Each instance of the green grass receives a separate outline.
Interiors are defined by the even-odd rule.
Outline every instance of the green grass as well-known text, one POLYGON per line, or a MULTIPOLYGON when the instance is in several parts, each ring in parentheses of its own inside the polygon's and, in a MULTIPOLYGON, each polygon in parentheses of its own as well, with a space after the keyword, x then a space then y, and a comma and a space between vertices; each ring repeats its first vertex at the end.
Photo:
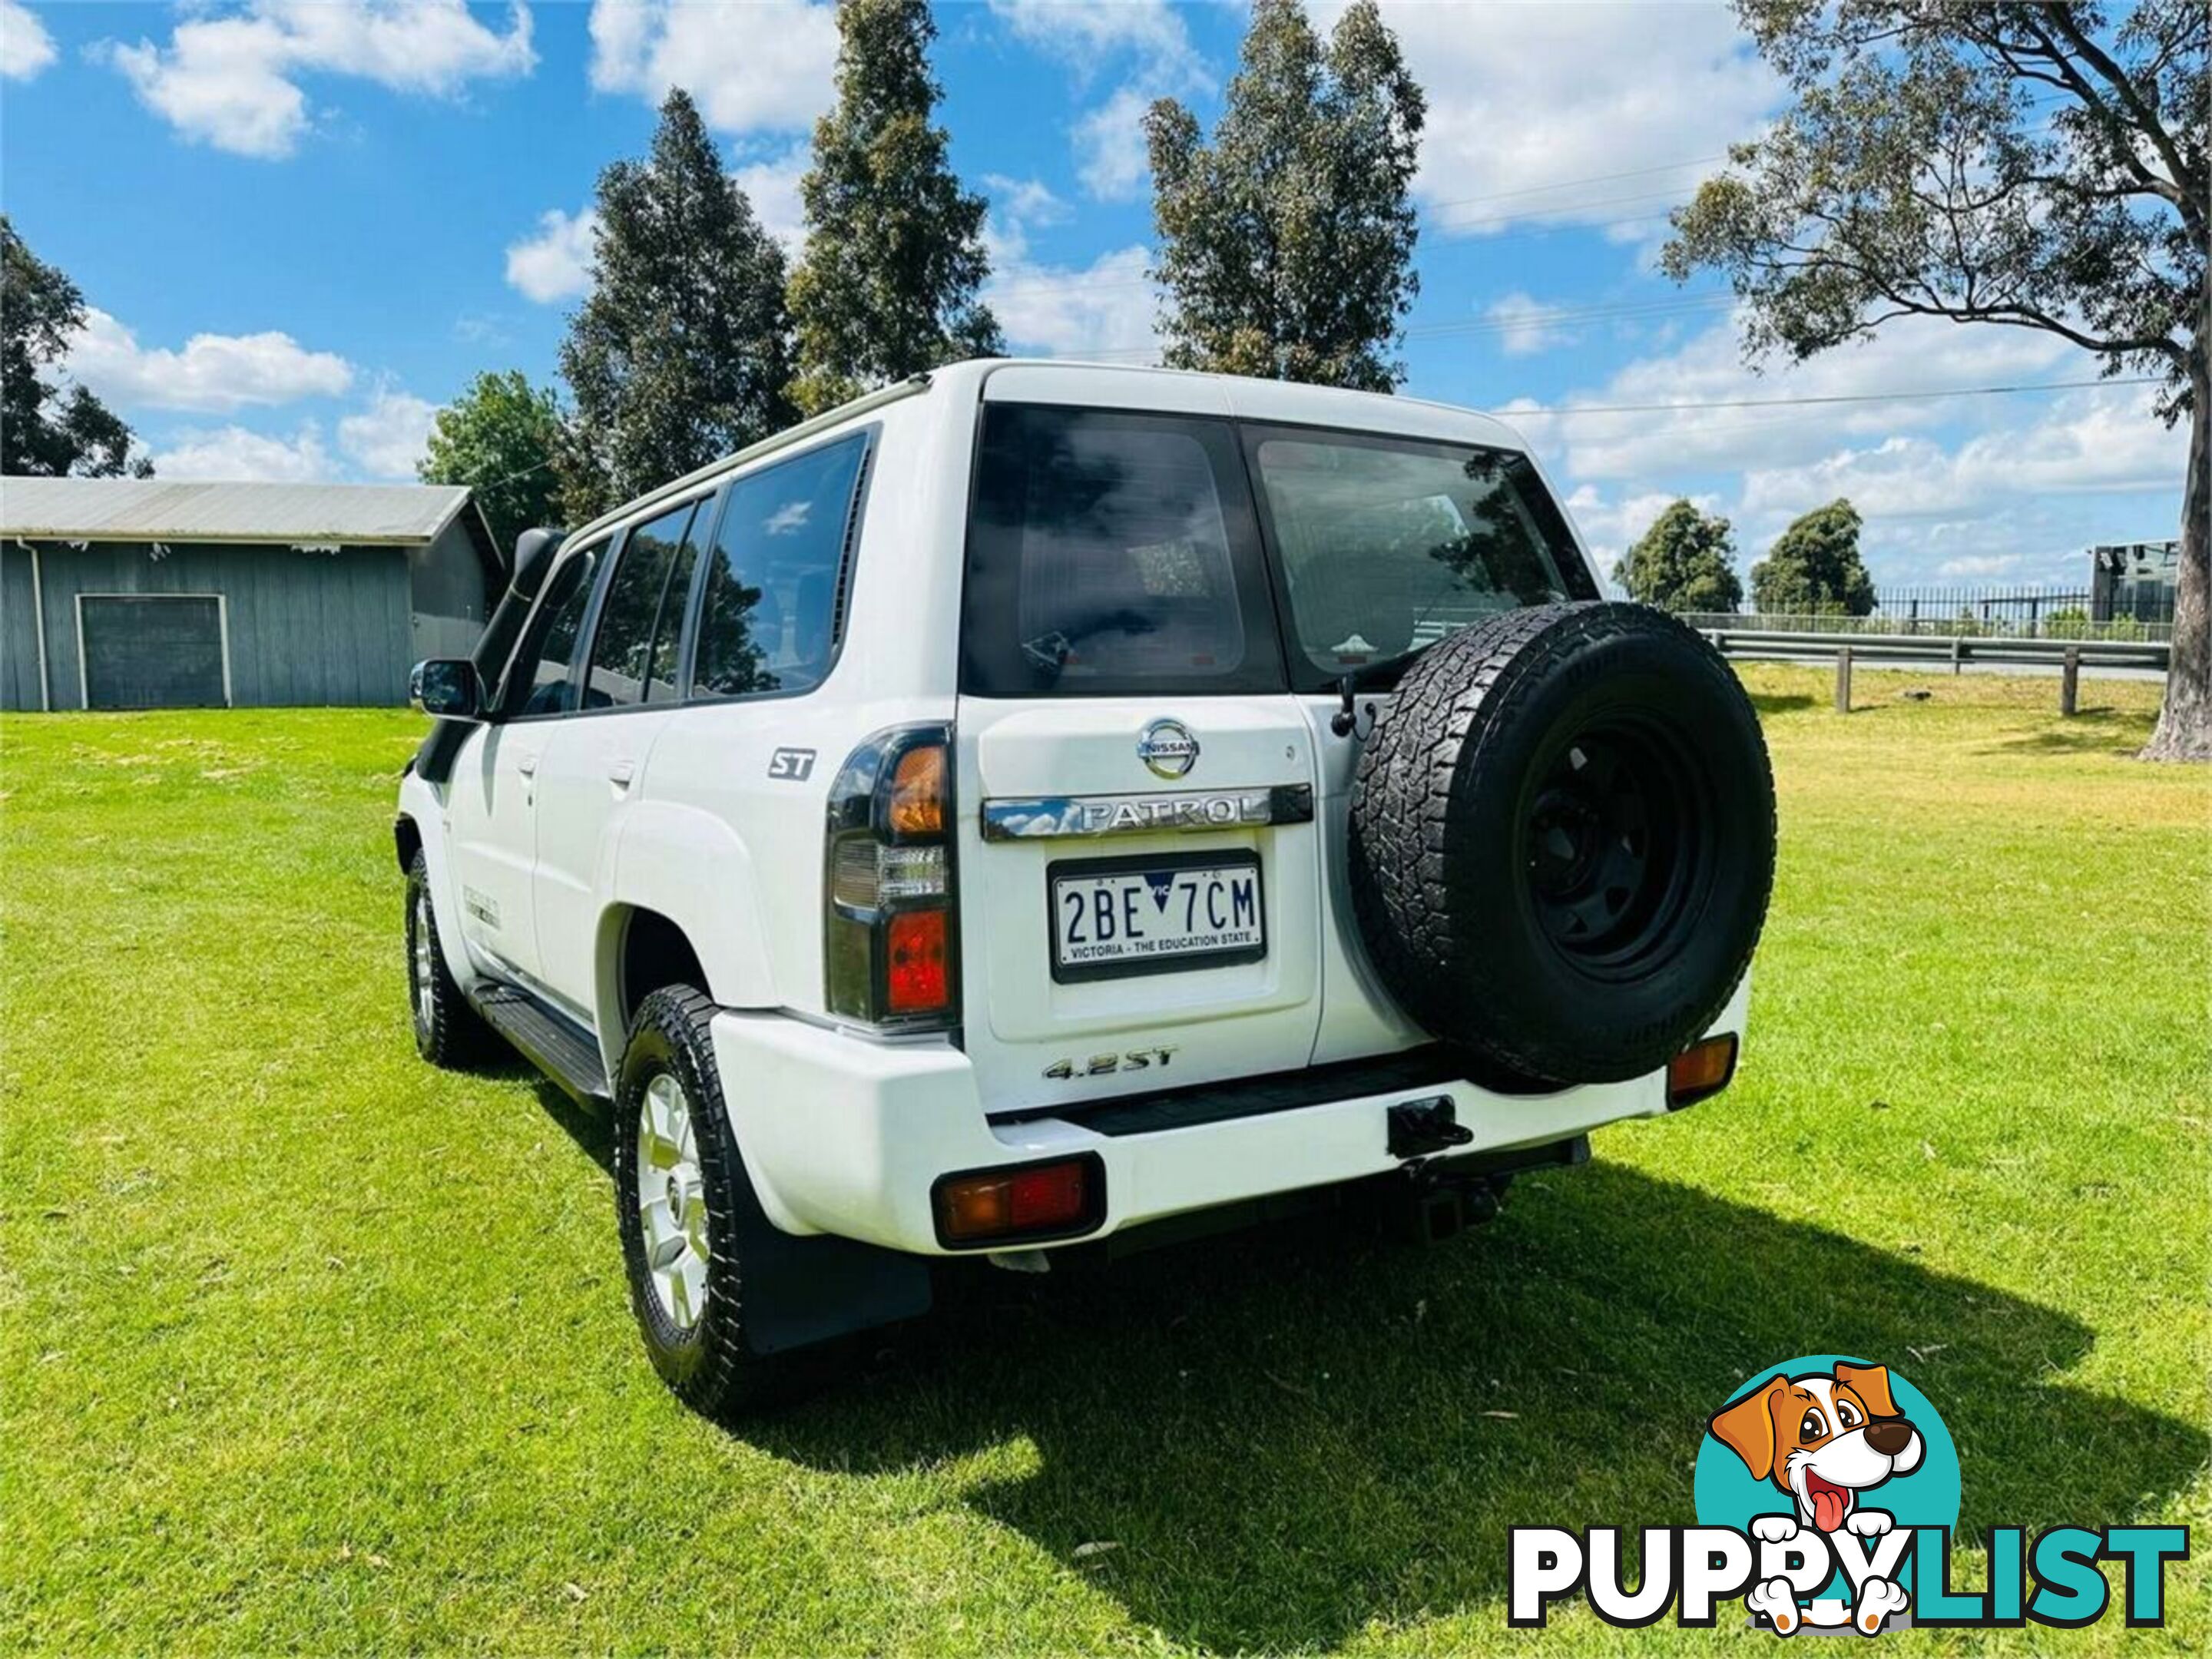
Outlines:
MULTIPOLYGON (((1965 1458, 1966 1525, 2212 1519, 2207 1478, 2208 779, 2126 760, 2149 726, 2152 688, 2088 682, 2088 714, 2061 723, 2053 682, 1860 675, 1861 711, 1836 718, 1820 674, 1753 669, 1782 787, 1783 863, 1742 1080, 1681 1117, 1601 1133, 1589 1167, 1523 1181, 1486 1232, 1422 1253, 1333 1231, 1135 1261, 1100 1282, 987 1280, 926 1328, 888 1340, 858 1386, 736 1433, 687 1416, 652 1376, 625 1310, 600 1123, 570 1112, 520 1070, 457 1077, 418 1064, 407 1035, 389 811, 415 723, 384 712, 9 718, 0 728, 4 785, 5 1127, 0 1127, 0 1647, 9 1650, 434 1649, 994 1652, 1203 1648, 1424 1652, 1500 1647, 1508 1525, 1686 1522, 1701 1421, 1750 1370, 1801 1352, 1853 1351, 1895 1362, 1943 1409, 1965 1458)), ((2172 1580, 2172 1628, 1888 1638, 1905 1649, 2199 1649, 2212 1629, 2211 1536, 2172 1580)), ((1659 1629, 1630 1638, 1571 1611, 1540 1644, 1605 1653, 1770 1638, 1659 1629)))

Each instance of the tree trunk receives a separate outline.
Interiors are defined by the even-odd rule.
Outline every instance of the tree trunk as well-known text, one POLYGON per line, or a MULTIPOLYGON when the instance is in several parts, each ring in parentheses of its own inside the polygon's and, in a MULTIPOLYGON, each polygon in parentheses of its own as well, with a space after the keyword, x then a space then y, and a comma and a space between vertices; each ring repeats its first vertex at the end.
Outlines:
POLYGON ((2172 614, 2172 658, 2160 716, 2142 759, 2212 763, 2212 615, 2208 615, 2208 589, 2212 589, 2212 568, 2208 568, 2208 475, 2212 475, 2212 381, 2201 356, 2194 366, 2188 466, 2184 489, 2178 582, 2172 614))

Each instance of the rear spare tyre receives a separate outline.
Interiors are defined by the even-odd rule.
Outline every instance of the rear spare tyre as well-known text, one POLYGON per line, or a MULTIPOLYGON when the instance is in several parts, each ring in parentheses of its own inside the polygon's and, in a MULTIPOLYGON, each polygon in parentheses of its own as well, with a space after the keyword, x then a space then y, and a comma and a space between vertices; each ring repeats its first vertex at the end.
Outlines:
POLYGON ((1351 888, 1363 944, 1382 984, 1414 1021, 1495 1072, 1558 1085, 1621 1080, 1656 1070, 1711 1026, 1742 979, 1762 927, 1772 881, 1776 821, 1771 769, 1755 713, 1731 670, 1708 642, 1674 618, 1646 606, 1591 602, 1515 611, 1448 637, 1410 664, 1358 764, 1349 828, 1351 888))

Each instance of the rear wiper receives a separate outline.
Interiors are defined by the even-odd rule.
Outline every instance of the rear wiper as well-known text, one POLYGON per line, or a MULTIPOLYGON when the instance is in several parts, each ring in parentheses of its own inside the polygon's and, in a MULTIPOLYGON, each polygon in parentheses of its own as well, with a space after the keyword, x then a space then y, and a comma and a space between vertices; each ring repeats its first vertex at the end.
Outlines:
POLYGON ((1364 739, 1372 730, 1377 713, 1371 701, 1363 710, 1356 708, 1356 696, 1364 687, 1377 683, 1383 677, 1402 671, 1415 659, 1428 650, 1437 641, 1431 641, 1387 658, 1346 672, 1336 682, 1342 705, 1331 717, 1330 730, 1340 738, 1358 734, 1364 739), (1364 730, 1360 727, 1361 715, 1365 719, 1364 730))

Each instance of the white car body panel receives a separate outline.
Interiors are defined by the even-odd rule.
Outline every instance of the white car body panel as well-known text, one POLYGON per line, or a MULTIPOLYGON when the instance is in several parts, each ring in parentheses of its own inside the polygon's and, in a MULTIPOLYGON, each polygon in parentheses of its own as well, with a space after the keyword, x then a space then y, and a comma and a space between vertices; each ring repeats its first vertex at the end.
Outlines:
MULTIPOLYGON (((857 430, 874 434, 839 654, 822 684, 803 695, 679 702, 483 725, 467 735, 446 785, 407 777, 399 805, 424 848, 447 963, 465 990, 508 981, 546 996, 595 1036, 610 1077, 623 1048, 621 948, 629 918, 642 910, 670 919, 690 943, 718 1013, 713 1032, 731 1120, 769 1218, 793 1234, 832 1233, 905 1251, 942 1255, 931 1216, 932 1184, 945 1173, 1088 1151, 1108 1172, 1104 1233, 1213 1205, 1368 1176, 1401 1165, 1385 1149, 1383 1112, 1395 1099, 1449 1094, 1474 1152, 1551 1145, 1608 1121, 1666 1110, 1662 1077, 1509 1097, 1462 1081, 1153 1133, 1103 1135, 1058 1115, 1123 1096, 1390 1054, 1429 1041, 1393 1004, 1364 963, 1346 886, 1346 810, 1359 749, 1329 729, 1337 699, 1316 695, 988 697, 960 695, 963 577, 979 410, 988 400, 1224 416, 1525 448, 1502 422, 1441 405, 1300 386, 1059 362, 964 364, 728 473, 738 479, 857 430), (952 725, 963 1020, 956 1036, 888 1039, 830 1016, 823 964, 825 812, 841 763, 870 734, 920 722, 952 725), (1234 965, 1061 984, 1050 973, 1047 869, 1065 858, 1254 850, 1262 859, 1267 955, 1234 965), (985 841, 978 808, 986 799, 1282 787, 1312 791, 1312 822, 1077 840, 985 841), (1162 717, 1188 725, 1202 746, 1191 777, 1163 781, 1134 753, 1139 733, 1162 717), (1086 1062, 1133 1050, 1171 1055, 1137 1069, 1086 1062)), ((1714 1030, 1743 1031, 1747 979, 1714 1030)), ((667 511, 666 494, 628 512, 634 523, 667 511)))

